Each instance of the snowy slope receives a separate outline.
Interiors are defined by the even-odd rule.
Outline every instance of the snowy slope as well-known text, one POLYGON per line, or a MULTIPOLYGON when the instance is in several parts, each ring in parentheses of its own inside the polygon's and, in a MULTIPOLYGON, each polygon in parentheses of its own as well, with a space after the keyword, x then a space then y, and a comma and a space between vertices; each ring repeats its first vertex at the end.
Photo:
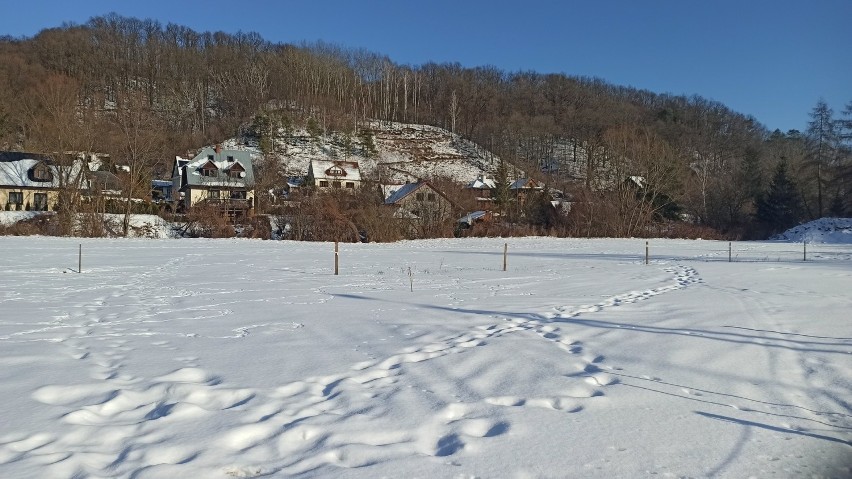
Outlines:
MULTIPOLYGON (((378 156, 365 156, 361 139, 356 135, 350 136, 351 147, 349 151, 345 150, 343 134, 339 132, 330 132, 319 139, 314 138, 304 129, 295 129, 289 132, 280 131, 273 145, 278 156, 289 174, 295 176, 306 174, 311 159, 357 161, 365 176, 389 182, 402 182, 419 178, 431 178, 437 176, 454 178, 461 183, 467 183, 482 174, 492 174, 500 160, 478 145, 444 129, 423 125, 375 121, 366 126, 374 132, 373 136, 378 156)), ((232 138, 223 143, 225 149, 243 149, 260 153, 256 140, 243 138, 232 138)), ((517 175, 523 175, 524 171, 518 170, 517 175)))
POLYGON ((466 477, 849 477, 852 452, 850 289, 852 285, 852 246, 814 247, 808 262, 801 262, 795 245, 780 243, 734 243, 740 258, 770 258, 774 260, 727 262, 727 242, 653 240, 651 264, 643 264, 644 240, 509 239, 508 271, 502 271, 503 239, 436 240, 390 244, 340 244, 340 276, 333 275, 333 244, 241 240, 125 240, 4 237, 0 239, 0 405, 0 477, 113 478, 347 477, 466 477), (83 274, 76 273, 78 243, 83 242, 83 274))
POLYGON ((837 244, 852 244, 852 218, 822 218, 792 228, 772 238, 774 240, 798 242, 837 244))

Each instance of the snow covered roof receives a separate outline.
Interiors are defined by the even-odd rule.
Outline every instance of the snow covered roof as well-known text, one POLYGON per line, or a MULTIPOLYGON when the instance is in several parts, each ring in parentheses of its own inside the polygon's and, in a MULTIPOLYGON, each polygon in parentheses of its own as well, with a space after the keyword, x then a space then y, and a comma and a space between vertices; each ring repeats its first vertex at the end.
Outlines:
MULTIPOLYGON (((0 185, 31 188, 46 188, 50 189, 59 187, 59 176, 57 167, 52 162, 48 156, 39 154, 22 152, 0 152, 0 185), (39 179, 36 173, 38 165, 43 165, 49 172, 49 179, 39 179)), ((83 166, 82 160, 76 160, 73 164, 73 171, 66 170, 72 177, 76 177, 83 166)))
POLYGON ((516 180, 510 184, 510 189, 514 190, 523 189, 536 189, 540 190, 543 189, 543 185, 535 180, 531 178, 522 178, 516 180))
MULTIPOLYGON (((242 188, 254 185, 253 168, 253 153, 245 150, 217 150, 207 146, 199 152, 194 158, 185 164, 187 185, 194 186, 218 186, 242 188), (204 169, 212 170, 213 174, 205 175, 201 174, 204 169)), ((182 158, 177 157, 176 160, 180 166, 182 158)))
POLYGON ((640 176, 629 176, 628 179, 630 181, 640 188, 644 188, 646 185, 646 180, 644 177, 640 176))
POLYGON ((475 211, 468 214, 458 220, 457 223, 462 223, 470 225, 473 225, 476 221, 484 219, 488 215, 488 211, 480 210, 479 211, 475 211))
POLYGON ((496 188, 496 183, 493 178, 488 177, 484 176, 479 176, 477 179, 469 183, 465 188, 476 189, 492 189, 496 188))
POLYGON ((348 161, 324 160, 318 159, 311 159, 309 167, 309 175, 315 179, 330 180, 361 181, 361 175, 358 162, 348 161))

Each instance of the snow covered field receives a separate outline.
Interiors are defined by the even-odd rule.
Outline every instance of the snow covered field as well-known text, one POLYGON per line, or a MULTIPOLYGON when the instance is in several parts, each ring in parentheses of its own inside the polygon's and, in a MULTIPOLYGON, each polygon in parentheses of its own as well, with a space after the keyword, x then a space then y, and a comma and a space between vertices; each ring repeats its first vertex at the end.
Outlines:
POLYGON ((644 265, 645 240, 509 239, 508 271, 503 272, 503 239, 436 240, 390 244, 340 244, 340 276, 334 276, 332 244, 241 240, 128 240, 0 236, 0 478, 31 478, 432 477, 849 477, 852 456, 852 245, 809 245, 807 263, 800 243, 734 243, 734 262, 728 262, 728 242, 651 240, 651 264, 644 265), (82 274, 76 273, 79 243, 83 244, 82 274))

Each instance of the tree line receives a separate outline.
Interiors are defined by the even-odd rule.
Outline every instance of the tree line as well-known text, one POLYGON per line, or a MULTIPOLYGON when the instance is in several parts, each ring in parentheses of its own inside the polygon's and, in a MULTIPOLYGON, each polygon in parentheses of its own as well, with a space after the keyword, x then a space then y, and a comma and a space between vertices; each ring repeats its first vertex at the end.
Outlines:
POLYGON ((356 138, 371 120, 428 124, 445 128, 477 143, 509 163, 572 195, 576 208, 572 211, 573 232, 613 235, 639 235, 653 222, 678 219, 709 227, 731 237, 759 237, 821 215, 852 215, 850 157, 852 146, 852 101, 838 115, 821 99, 813 109, 807 131, 770 132, 754 118, 699 96, 676 96, 610 84, 603 79, 528 71, 506 72, 493 67, 464 67, 456 63, 402 65, 381 54, 320 43, 295 45, 269 42, 255 33, 198 32, 183 26, 108 14, 79 25, 68 24, 45 30, 30 38, 0 37, 0 147, 40 152, 101 151, 130 164, 141 189, 146 169, 161 177, 169 175, 169 159, 199 145, 210 144, 243 132, 259 113, 277 111, 287 127, 299 125, 322 133, 341 130, 356 138), (780 170, 794 193, 780 196, 772 189, 780 170), (767 213, 783 196, 787 215, 767 213))

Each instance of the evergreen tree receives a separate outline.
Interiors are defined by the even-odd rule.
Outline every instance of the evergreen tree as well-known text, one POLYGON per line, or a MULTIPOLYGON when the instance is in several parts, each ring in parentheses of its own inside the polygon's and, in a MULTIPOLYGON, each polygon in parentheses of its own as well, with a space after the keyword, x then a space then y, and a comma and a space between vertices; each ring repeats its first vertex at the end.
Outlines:
POLYGON ((840 139, 847 149, 852 148, 852 100, 845 105, 840 121, 838 119, 838 127, 840 139))
POLYGON ((758 220, 772 232, 782 231, 798 223, 801 216, 801 204, 798 190, 792 179, 788 176, 786 162, 780 161, 777 166, 767 192, 758 203, 756 216, 758 220))
POLYGON ((831 178, 830 169, 834 165, 839 144, 839 136, 837 132, 837 126, 833 118, 833 111, 824 100, 820 99, 810 114, 811 120, 808 124, 807 134, 808 146, 808 159, 816 174, 816 179, 818 210, 818 217, 822 217, 824 212, 824 184, 831 178))
POLYGON ((505 162, 501 159, 495 172, 494 180, 495 184, 494 201, 500 212, 505 214, 508 210, 510 199, 510 188, 508 167, 505 162))
POLYGON ((307 132, 316 146, 319 146, 321 143, 323 131, 315 118, 312 117, 308 119, 306 127, 307 132))
POLYGON ((362 153, 365 158, 374 158, 378 156, 378 152, 374 140, 373 134, 370 130, 366 129, 361 129, 358 134, 361 146, 362 153))

